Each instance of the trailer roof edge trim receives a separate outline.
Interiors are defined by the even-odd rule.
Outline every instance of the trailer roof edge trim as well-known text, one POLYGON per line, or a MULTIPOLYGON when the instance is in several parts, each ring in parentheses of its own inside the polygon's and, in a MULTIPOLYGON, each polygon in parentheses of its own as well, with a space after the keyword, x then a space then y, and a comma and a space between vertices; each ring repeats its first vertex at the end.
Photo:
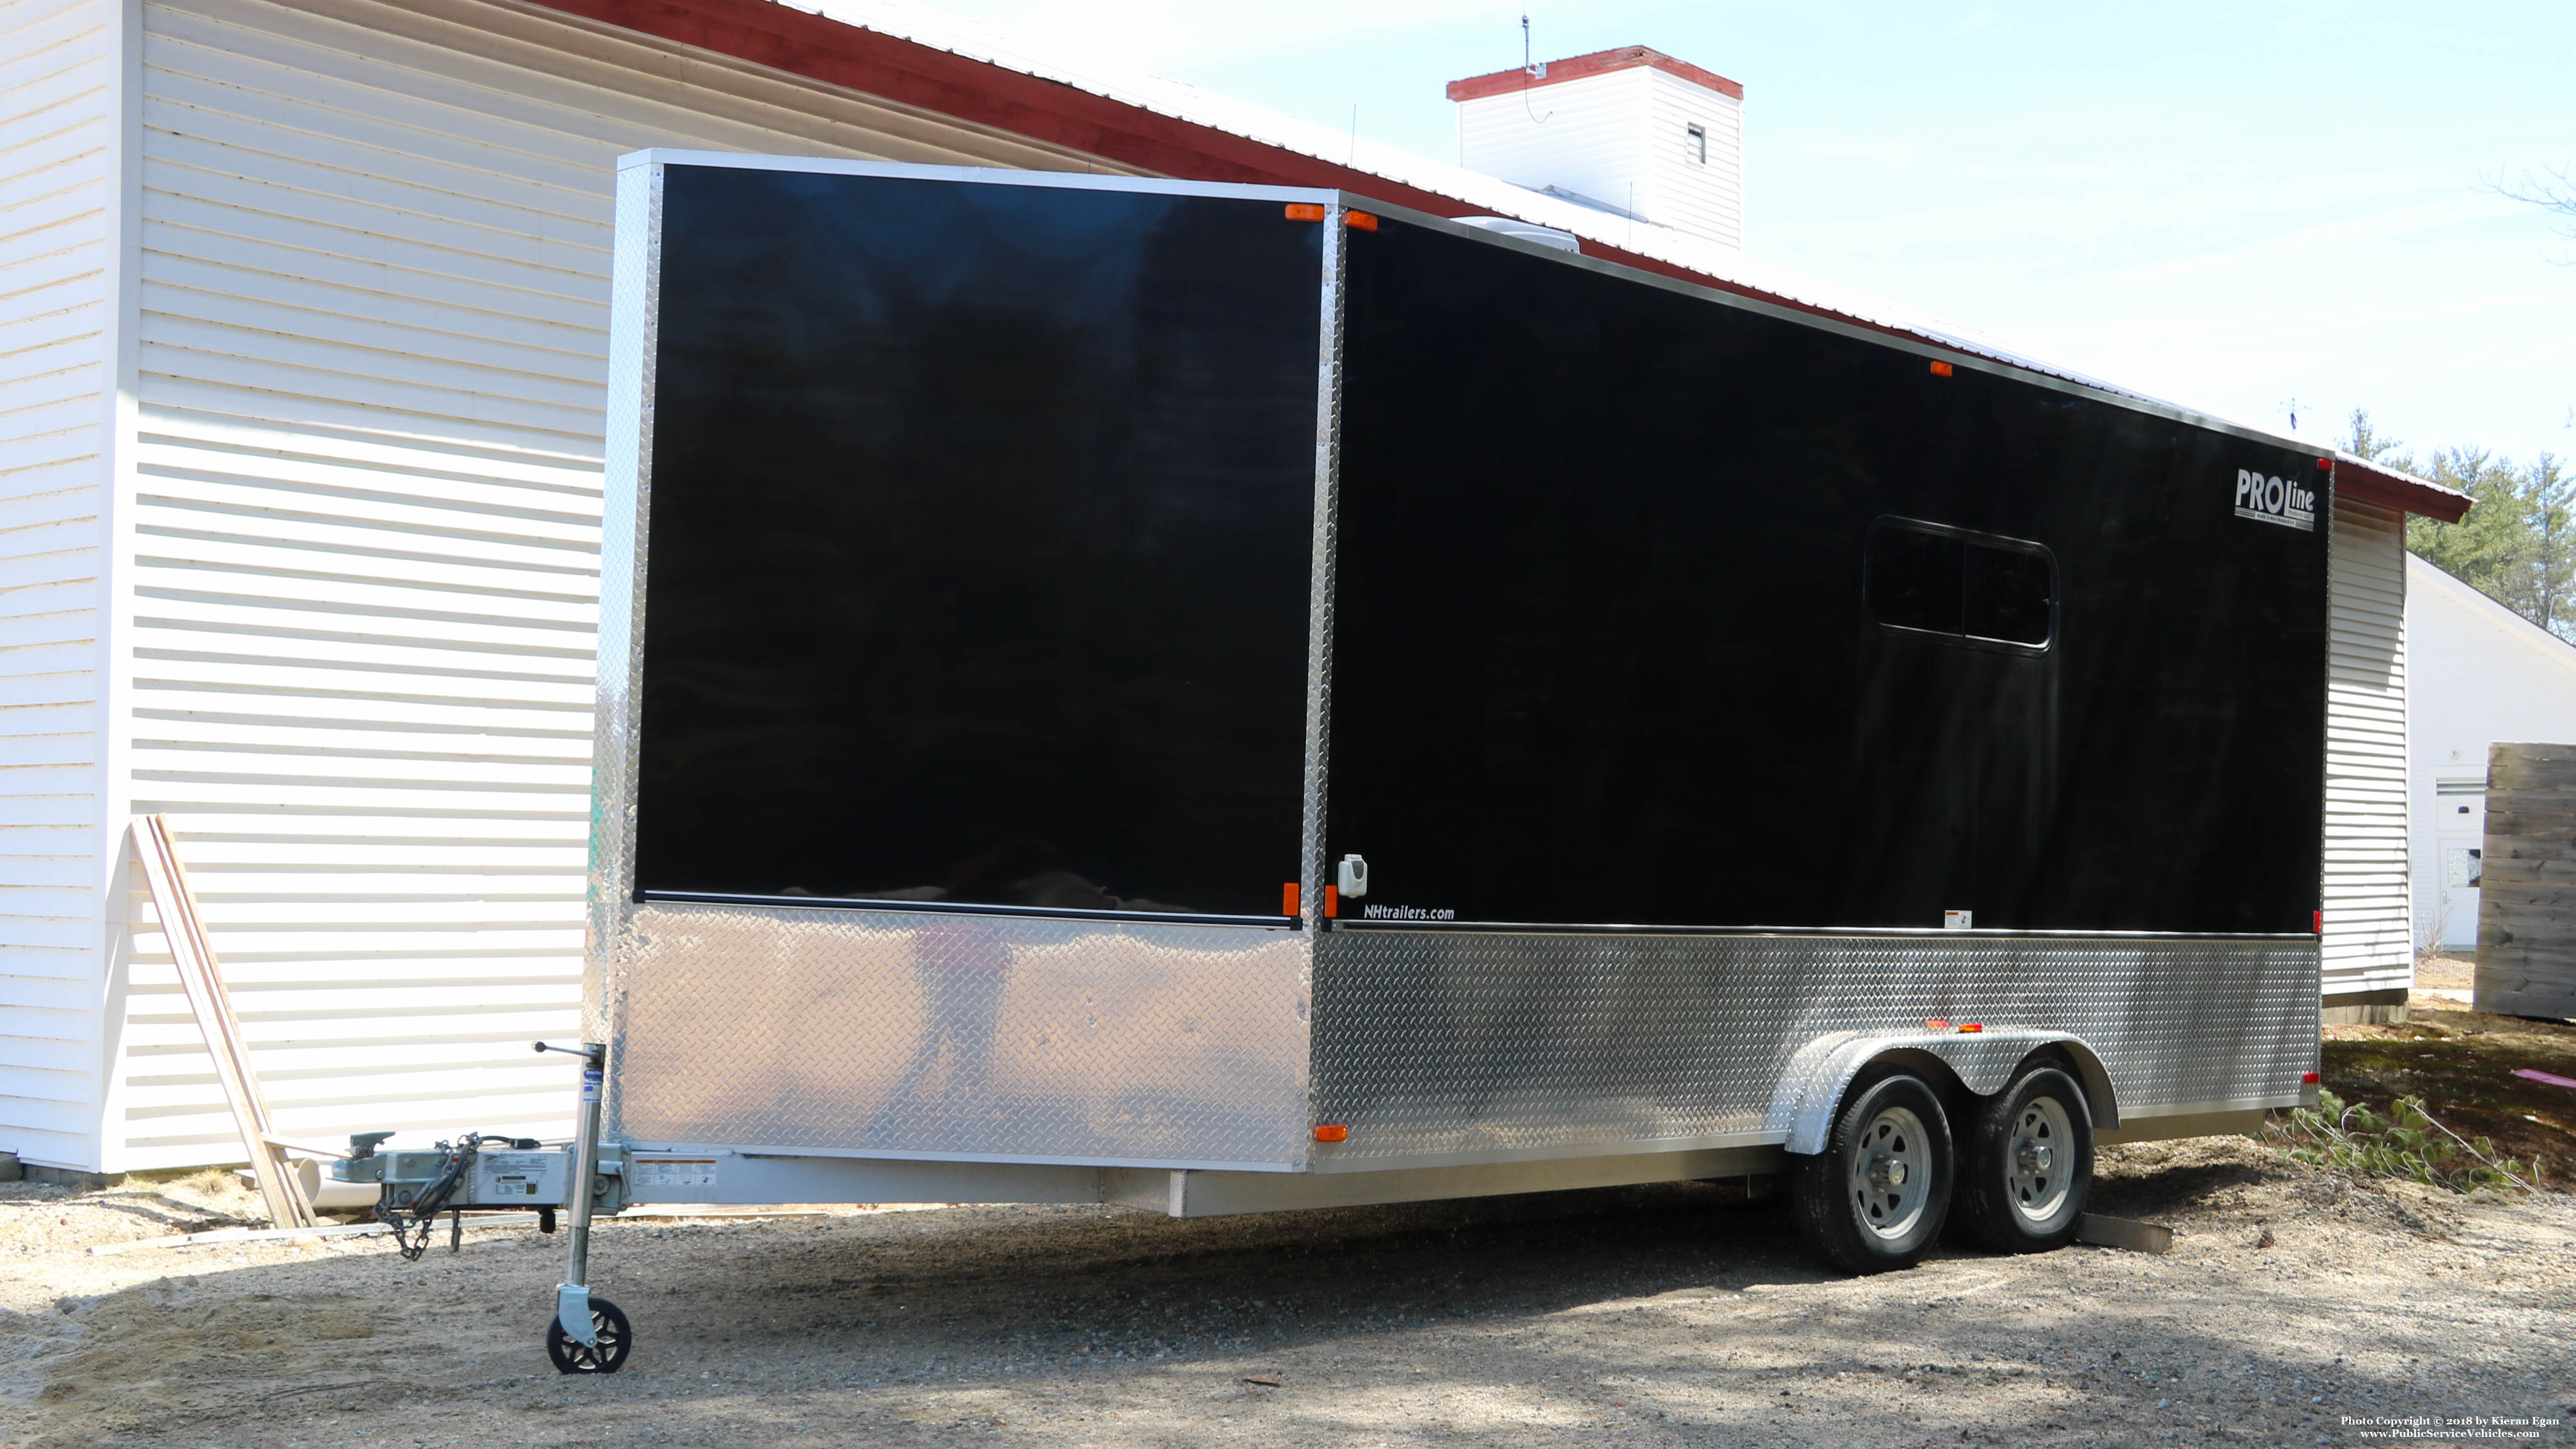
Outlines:
POLYGON ((2466 494, 2311 441, 2276 433, 2078 374, 2042 366, 1962 339, 1910 329, 1897 331, 1658 272, 1592 254, 1571 252, 1456 219, 1389 204, 1346 190, 1333 194, 1347 208, 1525 252, 1565 265, 1637 282, 1987 373, 2027 381, 2059 392, 2100 398, 2167 419, 2335 461, 2339 483, 2346 468, 2365 472, 2364 496, 2375 503, 2403 496, 2422 500, 2399 505, 2454 522, 2470 503, 2466 494), (2441 511, 2454 499, 2456 511, 2441 511))
POLYGON ((649 148, 621 155, 617 170, 674 165, 944 181, 959 183, 1326 204, 1368 212, 1676 292, 1970 367, 1990 375, 2022 377, 2061 393, 2101 398, 2156 416, 2332 460, 2339 495, 2455 523, 2473 502, 2465 493, 2332 447, 2262 429, 2013 354, 1968 337, 1859 314, 1825 310, 1794 297, 1761 295, 1708 281, 1695 281, 1602 256, 1564 250, 1349 190, 1008 168, 951 166, 753 153, 649 148))
MULTIPOLYGON (((1332 182, 1374 212, 1406 204, 1350 190, 1351 181, 1382 183, 1416 202, 1458 207, 1458 214, 1498 214, 1573 233, 1589 248, 1679 273, 1709 288, 1823 319, 1847 319, 1864 331, 1923 340, 1958 354, 1992 359, 2025 374, 2070 380, 2106 395, 2138 399, 2169 415, 2325 455, 2334 450, 2141 394, 2017 352, 1915 308, 1662 227, 1626 222, 1485 174, 1148 72, 1041 49, 984 25, 905 0, 816 0, 808 7, 762 4, 755 0, 685 0, 653 7, 638 0, 536 0, 544 9, 1028 138, 1042 140, 1167 175, 1193 165, 1203 174, 1304 172, 1332 182)), ((2361 474, 2351 496, 2453 522, 2471 505, 2465 493, 2360 458, 2336 458, 2361 474)))
POLYGON ((619 172, 652 165, 675 165, 1063 189, 1322 204, 1331 206, 1347 195, 1332 189, 1249 183, 1206 182, 1147 176, 853 160, 837 158, 653 148, 621 155, 616 166, 619 172))

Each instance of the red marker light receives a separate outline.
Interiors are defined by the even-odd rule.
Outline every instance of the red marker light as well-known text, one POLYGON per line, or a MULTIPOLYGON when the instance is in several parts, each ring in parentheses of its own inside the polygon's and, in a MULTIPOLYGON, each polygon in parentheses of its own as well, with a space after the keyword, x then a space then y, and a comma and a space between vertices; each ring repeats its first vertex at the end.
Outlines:
POLYGON ((1924 1023, 1925 1028, 1930 1031, 1947 1031, 1952 1024, 1944 1019, 1927 1019, 1924 1023))
POLYGON ((2323 932, 2322 909, 2313 912, 2312 933, 2321 936, 2323 932))
POLYGON ((2317 1071, 2309 1071, 2302 1074, 2302 1085, 2321 1085, 2321 1073, 2317 1071))

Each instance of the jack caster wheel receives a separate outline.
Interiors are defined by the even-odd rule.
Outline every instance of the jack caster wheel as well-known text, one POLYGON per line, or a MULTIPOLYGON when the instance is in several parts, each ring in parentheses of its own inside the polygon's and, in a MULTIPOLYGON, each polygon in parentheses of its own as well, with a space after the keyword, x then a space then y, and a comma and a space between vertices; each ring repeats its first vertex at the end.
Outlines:
POLYGON ((1791 1158, 1793 1217, 1809 1246, 1836 1268, 1848 1273, 1866 1274, 1913 1267, 1939 1235, 1949 1206, 1953 1174, 1951 1135, 1938 1097, 1921 1079, 1901 1071, 1860 1079, 1845 1098, 1823 1153, 1791 1158))
POLYGON ((1959 1236, 1995 1252, 2022 1253, 2051 1251, 2071 1240, 2087 1203, 2094 1162, 2089 1106, 2078 1083, 2066 1072, 2054 1066, 2037 1066, 2020 1075, 2007 1090, 1984 1102, 1971 1118, 1961 1145, 1962 1175, 1953 1224, 1959 1236))
POLYGON ((631 1345, 631 1327, 626 1317, 612 1302, 594 1296, 589 1301, 596 1346, 584 1345, 567 1333, 559 1318, 550 1319, 546 1332, 546 1346, 549 1357, 560 1374, 614 1373, 624 1364, 631 1345))

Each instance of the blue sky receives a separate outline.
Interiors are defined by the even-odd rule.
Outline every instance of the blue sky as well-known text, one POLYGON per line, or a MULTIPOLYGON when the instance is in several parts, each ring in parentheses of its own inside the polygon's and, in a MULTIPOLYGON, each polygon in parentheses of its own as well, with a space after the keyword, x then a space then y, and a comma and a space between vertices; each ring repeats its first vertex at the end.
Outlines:
MULTIPOLYGON (((2576 455, 2576 244, 2564 219, 2500 198, 2481 181, 2576 162, 2576 4, 1802 5, 1693 2, 1528 6, 1540 59, 1642 42, 1746 85, 1749 250, 1761 256, 1936 312, 2036 354, 2152 393, 2281 429, 2295 400, 2301 436, 2331 437, 2356 405, 2413 447, 2477 444, 2511 456, 2576 455)), ((1461 0, 1099 0, 1078 8, 1021 0, 932 0, 1001 30, 1163 74, 1339 127, 1414 150, 1455 157, 1446 81, 1519 64, 1522 6, 1461 0)))

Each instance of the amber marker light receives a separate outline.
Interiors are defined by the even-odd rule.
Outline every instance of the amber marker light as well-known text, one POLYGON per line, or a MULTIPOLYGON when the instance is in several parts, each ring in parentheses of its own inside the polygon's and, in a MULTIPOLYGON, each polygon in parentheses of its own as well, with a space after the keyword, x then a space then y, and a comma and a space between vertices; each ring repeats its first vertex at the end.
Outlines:
POLYGON ((1366 231, 1376 231, 1379 225, 1379 218, 1373 214, 1352 210, 1345 212, 1345 222, 1348 227, 1366 231))
POLYGON ((1332 1124, 1314 1126, 1313 1136, 1316 1141, 1324 1143, 1338 1143, 1346 1141, 1349 1136, 1349 1130, 1346 1125, 1332 1124))
POLYGON ((1285 207, 1285 215, 1288 220, 1306 222, 1322 222, 1326 215, 1326 207, 1320 204, 1308 203, 1287 203, 1285 207))
POLYGON ((1926 1029, 1932 1031, 1947 1031, 1952 1024, 1944 1019, 1928 1019, 1923 1023, 1926 1029))
POLYGON ((1953 365, 1949 362, 1936 360, 1929 364, 1931 374, 1940 377, 1951 377, 1954 373, 1953 365))
POLYGON ((1329 919, 1337 917, 1338 903, 1338 885, 1333 883, 1327 883, 1324 888, 1324 915, 1329 919))
POLYGON ((1983 1029, 1982 1025, 1977 1023, 1962 1023, 1957 1027, 1957 1031, 1962 1034, 1981 1033, 1983 1029))
POLYGON ((1299 915, 1300 901, 1300 885, 1296 882, 1288 882, 1283 884, 1283 915, 1293 917, 1299 915))

